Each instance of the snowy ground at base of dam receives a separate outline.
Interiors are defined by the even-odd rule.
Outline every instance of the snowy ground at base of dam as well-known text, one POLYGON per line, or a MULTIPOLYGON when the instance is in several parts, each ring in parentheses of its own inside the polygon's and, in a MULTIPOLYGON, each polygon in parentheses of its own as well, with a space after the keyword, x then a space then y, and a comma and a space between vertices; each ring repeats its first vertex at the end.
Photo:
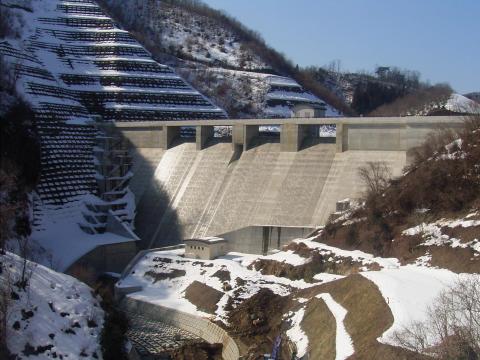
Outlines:
MULTIPOLYGON (((263 274, 254 268, 255 263, 262 260, 267 260, 296 267, 308 265, 311 259, 300 255, 290 250, 282 251, 266 256, 232 253, 213 260, 201 260, 185 258, 183 249, 171 251, 154 251, 146 254, 116 286, 121 289, 140 285, 141 290, 128 295, 129 297, 207 318, 213 321, 220 321, 228 326, 228 311, 224 308, 233 297, 233 307, 237 306, 240 302, 250 298, 264 288, 270 289, 274 294, 285 296, 326 283, 332 284, 347 277, 339 274, 321 273, 314 274, 312 283, 301 280, 291 280, 285 277, 263 274), (204 312, 186 298, 186 290, 195 281, 214 289, 222 294, 214 314, 204 312), (219 272, 228 273, 228 278, 219 279, 219 272), (160 280, 155 280, 155 274, 161 275, 160 280), (240 287, 237 279, 242 279, 240 287)), ((393 315, 393 323, 378 340, 383 343, 397 345, 392 338, 392 334, 407 327, 411 322, 424 320, 426 309, 440 293, 456 283, 460 279, 479 275, 457 274, 448 270, 432 268, 418 263, 414 265, 401 265, 397 259, 378 258, 364 252, 343 250, 317 242, 312 239, 297 239, 295 243, 304 243, 311 250, 323 252, 327 261, 338 261, 343 258, 357 261, 366 265, 359 270, 361 275, 376 285, 389 307, 393 315), (374 263, 381 270, 375 271, 367 270, 367 265, 374 263)), ((323 293, 316 296, 324 301, 335 319, 336 325, 336 359, 345 359, 354 352, 352 341, 343 323, 348 312, 327 293, 323 293)), ((309 340, 302 328, 301 324, 305 310, 311 298, 295 298, 296 302, 301 305, 297 310, 284 314, 284 320, 290 324, 286 334, 297 346, 299 354, 308 352, 309 340)))

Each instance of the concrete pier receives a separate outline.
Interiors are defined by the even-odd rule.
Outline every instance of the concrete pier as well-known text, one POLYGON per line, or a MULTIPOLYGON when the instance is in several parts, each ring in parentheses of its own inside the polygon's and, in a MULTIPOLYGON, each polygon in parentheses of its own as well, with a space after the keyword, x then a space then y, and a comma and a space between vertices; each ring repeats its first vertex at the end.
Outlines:
POLYGON ((180 127, 174 126, 163 126, 160 138, 161 140, 159 146, 160 147, 166 150, 169 149, 175 138, 179 136, 180 132, 180 127))
POLYGON ((305 136, 305 132, 304 129, 305 125, 291 124, 281 124, 280 143, 281 144, 280 149, 281 151, 292 152, 298 152, 305 136))
POLYGON ((196 126, 196 149, 199 150, 203 150, 206 146, 207 142, 214 137, 214 126, 196 126))

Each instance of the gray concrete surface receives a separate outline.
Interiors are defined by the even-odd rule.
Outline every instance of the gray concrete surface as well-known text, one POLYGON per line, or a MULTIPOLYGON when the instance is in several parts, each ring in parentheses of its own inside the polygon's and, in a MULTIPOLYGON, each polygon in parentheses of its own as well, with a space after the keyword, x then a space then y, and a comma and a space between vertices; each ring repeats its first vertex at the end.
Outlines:
POLYGON ((201 338, 189 332, 159 320, 144 316, 140 314, 127 311, 126 315, 129 321, 129 327, 126 335, 133 344, 140 359, 168 358, 167 353, 186 345, 202 342, 201 338))
POLYGON ((233 339, 229 336, 227 332, 220 327, 209 320, 204 318, 161 306, 152 304, 139 300, 127 297, 121 302, 121 306, 126 312, 148 318, 152 321, 158 321, 183 330, 200 338, 211 344, 216 343, 220 343, 223 345, 222 356, 224 360, 237 360, 240 356, 239 348, 233 339))
POLYGON ((232 147, 243 144, 244 150, 248 150, 253 139, 258 133, 258 125, 280 125, 282 129, 281 136, 281 151, 300 151, 302 140, 310 127, 322 124, 337 124, 340 130, 337 139, 337 151, 344 151, 348 149, 355 150, 381 150, 404 151, 420 143, 426 134, 431 131, 442 127, 455 128, 460 127, 465 118, 457 116, 423 117, 410 117, 346 118, 300 118, 278 119, 241 119, 235 120, 231 119, 188 121, 129 122, 117 122, 113 125, 137 147, 161 147, 167 150, 178 133, 179 126, 197 126, 197 143, 202 143, 205 139, 202 127, 218 125, 233 125, 232 147))
MULTIPOLYGON (((66 271, 66 273, 70 274, 84 270, 92 270, 95 272, 87 275, 96 276, 105 272, 114 272, 121 273, 123 270, 135 256, 137 252, 137 241, 132 240, 127 242, 110 244, 98 246, 73 263, 66 271)), ((90 279, 81 279, 86 281, 95 280, 94 278, 90 279)), ((86 276, 89 271, 85 271, 86 276)))
POLYGON ((228 248, 230 252, 238 252, 252 254, 258 254, 267 255, 270 251, 280 249, 285 245, 298 238, 305 238, 316 229, 312 227, 281 226, 261 225, 254 225, 235 230, 219 235, 219 237, 226 239, 228 242, 228 248))
MULTIPOLYGON (((335 119, 283 119, 245 120, 233 127, 232 140, 235 149, 242 147, 235 158, 231 143, 219 143, 210 139, 208 130, 198 132, 202 150, 198 150, 198 144, 173 141, 171 149, 138 148, 135 152, 135 173, 130 186, 138 201, 136 230, 143 242, 150 247, 166 246, 181 242, 185 238, 219 235, 251 225, 259 225, 313 227, 325 224, 337 201, 349 197, 355 198, 361 195, 363 186, 358 174, 358 169, 370 161, 385 161, 397 177, 407 163, 406 150, 421 142, 432 129, 446 126, 452 128, 461 126, 462 117, 413 117, 409 118, 351 118, 337 120, 337 143, 327 144, 308 136, 308 126, 320 123, 331 123, 335 119), (258 124, 270 123, 283 125, 283 137, 290 137, 288 151, 281 151, 286 142, 258 137, 258 124)), ((199 121, 200 126, 210 126, 219 123, 229 125, 233 120, 199 121)), ((129 128, 122 122, 118 127, 129 128)))
POLYGON ((257 142, 253 148, 243 152, 238 161, 230 162, 232 154, 231 144, 225 143, 214 144, 201 151, 197 151, 194 143, 182 143, 164 153, 146 189, 139 187, 131 188, 140 199, 137 209, 136 230, 140 237, 152 247, 174 244, 184 238, 191 238, 221 234, 250 225, 265 224, 277 226, 287 225, 298 226, 320 225, 318 221, 311 220, 335 156, 335 144, 313 144, 298 152, 279 152, 280 143, 257 142), (178 230, 182 231, 180 236, 175 236, 178 230))

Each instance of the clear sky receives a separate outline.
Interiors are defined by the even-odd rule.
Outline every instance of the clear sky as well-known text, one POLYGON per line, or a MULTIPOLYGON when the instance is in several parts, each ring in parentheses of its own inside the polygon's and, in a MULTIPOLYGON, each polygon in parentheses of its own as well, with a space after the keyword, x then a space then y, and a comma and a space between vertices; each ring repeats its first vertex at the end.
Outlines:
POLYGON ((340 60, 343 70, 364 70, 373 71, 376 65, 388 65, 420 71, 423 80, 429 80, 433 83, 440 82, 448 82, 458 92, 463 93, 480 90, 480 0, 203 0, 214 8, 222 10, 235 17, 250 28, 259 32, 269 45, 282 52, 295 63, 301 66, 312 65, 325 65, 336 59, 340 60))

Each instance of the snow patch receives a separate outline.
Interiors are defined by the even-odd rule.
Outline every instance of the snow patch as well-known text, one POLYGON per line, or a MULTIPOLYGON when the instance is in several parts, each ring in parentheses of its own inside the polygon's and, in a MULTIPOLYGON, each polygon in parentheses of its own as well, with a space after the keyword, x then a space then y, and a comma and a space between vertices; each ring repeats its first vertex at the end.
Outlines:
POLYGON ((316 296, 318 298, 324 300, 330 311, 335 318, 336 324, 336 360, 343 360, 354 354, 353 342, 350 336, 346 330, 344 323, 345 316, 347 315, 347 310, 335 301, 329 293, 323 293, 316 296))
POLYGON ((412 265, 408 265, 393 269, 383 269, 379 271, 363 272, 362 275, 376 284, 392 312, 394 318, 394 322, 390 328, 386 330, 378 340, 384 344, 398 345, 393 338, 394 333, 402 330, 410 325, 414 321, 425 321, 427 318, 427 308, 432 305, 433 301, 441 292, 454 284, 459 278, 473 276, 479 276, 475 274, 471 275, 465 274, 458 275, 448 270, 428 268, 412 265))
POLYGON ((4 269, 0 277, 0 284, 4 289, 10 285, 16 300, 11 300, 7 318, 7 344, 10 351, 21 359, 37 360, 44 359, 51 359, 54 353, 59 357, 74 359, 86 358, 94 358, 94 353, 99 359, 103 359, 100 344, 100 335, 103 325, 104 313, 100 306, 99 300, 92 296, 92 290, 86 285, 67 275, 55 272, 41 265, 31 262, 27 262, 27 274, 31 275, 28 286, 25 291, 8 284, 20 279, 22 268, 22 259, 14 254, 8 253, 0 257, 4 269), (37 355, 24 356, 23 352, 28 344, 36 349, 41 346, 52 347, 37 355))

